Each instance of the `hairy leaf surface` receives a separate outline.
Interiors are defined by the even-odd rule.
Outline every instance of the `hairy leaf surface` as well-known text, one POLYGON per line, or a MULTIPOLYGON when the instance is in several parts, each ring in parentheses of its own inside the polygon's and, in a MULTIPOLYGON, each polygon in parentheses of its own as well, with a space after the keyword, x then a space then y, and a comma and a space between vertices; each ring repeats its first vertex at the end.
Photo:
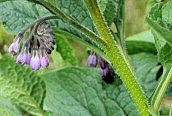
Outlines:
POLYGON ((79 68, 70 67, 62 70, 53 72, 43 75, 43 77, 46 83, 47 91, 47 92, 44 104, 44 108, 49 111, 53 112, 54 115, 67 116, 81 116, 79 115, 86 116, 106 116, 119 115, 119 116, 123 115, 134 116, 139 114, 136 107, 133 102, 126 88, 123 84, 121 85, 114 84, 106 86, 103 87, 101 77, 98 70, 97 69, 79 68))
POLYGON ((0 21, 2 21, 5 25, 7 29, 10 33, 16 34, 20 32, 21 30, 25 28, 34 21, 42 16, 44 16, 48 13, 47 10, 42 7, 28 2, 24 0, 17 0, 15 1, 9 1, 1 3, 0 4, 0 21))
POLYGON ((27 67, 22 67, 16 64, 14 60, 9 56, 5 56, 1 59, 0 60, 0 86, 1 90, 0 92, 0 96, 5 98, 9 100, 13 103, 30 113, 34 115, 43 115, 44 111, 42 109, 43 105, 42 107, 43 100, 45 96, 45 84, 41 79, 35 72, 31 71, 31 69, 27 67))

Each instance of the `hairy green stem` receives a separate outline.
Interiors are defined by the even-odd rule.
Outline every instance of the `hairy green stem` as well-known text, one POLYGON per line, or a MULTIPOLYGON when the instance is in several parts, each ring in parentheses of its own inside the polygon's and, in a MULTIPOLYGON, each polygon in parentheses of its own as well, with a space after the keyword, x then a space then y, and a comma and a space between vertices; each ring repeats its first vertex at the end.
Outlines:
POLYGON ((167 90, 172 79, 172 69, 171 67, 170 71, 165 71, 165 73, 162 77, 159 84, 158 85, 158 86, 155 92, 152 97, 151 101, 151 105, 152 105, 155 112, 158 113, 160 106, 162 102, 164 96, 167 90))
MULTIPOLYGON (((31 24, 29 25, 19 33, 24 33, 25 32, 36 24, 36 23, 40 23, 38 24, 37 24, 36 28, 40 25, 39 24, 47 20, 52 19, 58 19, 60 17, 56 16, 47 16, 43 17, 39 19, 38 19, 31 24)), ((38 29, 36 29, 36 30, 37 30, 38 29)))
POLYGON ((125 57, 117 44, 114 40, 106 23, 105 24, 105 20, 101 12, 98 4, 96 0, 85 0, 88 8, 89 9, 96 26, 102 38, 108 43, 107 46, 103 46, 103 48, 107 54, 111 62, 120 75, 122 79, 122 80, 127 87, 141 114, 145 116, 150 114, 149 111, 148 107, 148 103, 145 96, 138 83, 136 80, 135 76, 132 71, 129 65, 129 64, 125 58, 125 57))

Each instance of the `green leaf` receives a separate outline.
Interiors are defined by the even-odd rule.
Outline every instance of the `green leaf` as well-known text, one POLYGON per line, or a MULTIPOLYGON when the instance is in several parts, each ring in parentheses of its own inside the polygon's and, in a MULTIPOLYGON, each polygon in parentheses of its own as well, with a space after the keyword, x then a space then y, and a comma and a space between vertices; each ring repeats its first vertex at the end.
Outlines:
MULTIPOLYGON (((84 1, 80 0, 49 0, 48 2, 52 3, 54 6, 54 4, 62 11, 66 13, 66 14, 70 16, 80 24, 91 30, 96 33, 98 33, 97 32, 91 17, 85 5, 84 1)), ((104 52, 100 50, 102 48, 99 46, 87 36, 82 33, 77 29, 67 23, 63 21, 59 21, 58 24, 59 27, 61 31, 64 31, 61 33, 66 33, 64 32, 70 33, 73 37, 74 38, 80 41, 81 41, 93 49, 98 49, 102 52, 104 52)), ((66 35, 68 34, 63 34, 66 35)), ((100 54, 102 54, 101 52, 100 54)))
MULTIPOLYGON (((86 6, 85 5, 84 1, 80 0, 45 0, 47 1, 55 6, 58 6, 59 10, 60 9, 68 15, 69 15, 78 22, 83 25, 90 29, 90 30, 95 31, 96 31, 96 29, 93 24, 93 22, 89 13, 86 6)), ((69 30, 67 26, 67 28, 64 27, 64 29, 65 29, 69 30)), ((68 25, 69 27, 69 24, 65 24, 68 25)))
POLYGON ((97 0, 100 6, 101 12, 104 12, 106 8, 106 4, 108 3, 108 0, 97 0))
POLYGON ((171 1, 167 2, 167 3, 163 5, 162 10, 162 21, 169 30, 171 30, 172 28, 172 15, 171 17, 172 9, 172 1, 171 1))
POLYGON ((22 1, 18 0, 14 1, 9 1, 1 3, 0 4, 0 21, 4 22, 7 29, 10 33, 16 34, 20 31, 25 28, 34 21, 42 16, 44 16, 48 14, 47 10, 42 7, 37 5, 33 5, 33 4, 23 0, 22 1))
POLYGON ((53 62, 55 68, 58 69, 62 68, 64 66, 64 62, 62 57, 60 53, 56 51, 53 51, 51 55, 53 62))
POLYGON ((158 54, 160 62, 166 67, 171 67, 172 65, 172 41, 171 36, 172 38, 172 32, 167 30, 151 19, 147 18, 147 21, 152 28, 153 28, 152 30, 155 40, 156 47, 158 51, 158 54))
POLYGON ((163 4, 164 3, 160 2, 155 4, 151 7, 151 9, 149 13, 149 17, 150 17, 154 20, 155 20, 160 23, 162 23, 162 8, 163 4))
POLYGON ((154 91, 158 84, 158 82, 157 78, 160 78, 156 76, 160 76, 162 75, 157 75, 157 74, 161 67, 161 65, 158 65, 158 57, 155 55, 148 53, 138 53, 140 54, 135 54, 130 56, 136 76, 143 89, 149 99, 151 97, 154 91))
POLYGON ((165 29, 171 30, 172 28, 172 18, 171 20, 172 16, 171 18, 172 8, 171 9, 172 5, 172 1, 167 1, 169 2, 164 1, 163 2, 159 2, 154 4, 151 9, 149 13, 149 17, 155 21, 157 21, 161 26, 167 28, 165 29))
POLYGON ((56 44, 57 48, 56 46, 56 51, 58 51, 61 55, 63 59, 65 62, 65 63, 70 64, 75 66, 75 64, 76 66, 78 62, 73 49, 68 41, 66 37, 59 34, 57 34, 56 37, 56 44))
POLYGON ((6 115, 4 116, 22 116, 20 112, 16 107, 15 105, 14 105, 9 101, 8 100, 1 97, 0 98, 0 115, 2 116, 6 115))
POLYGON ((45 85, 41 78, 34 72, 29 68, 27 67, 22 67, 16 64, 12 57, 6 56, 5 56, 1 59, 0 60, 0 86, 1 90, 0 92, 0 96, 5 98, 9 100, 13 103, 20 107, 31 114, 36 115, 43 115, 44 113, 44 111, 42 109, 43 105, 42 107, 43 100, 45 96, 45 85))
POLYGON ((0 2, 12 1, 15 1, 13 0, 0 0, 0 2))
MULTIPOLYGON (((79 23, 83 25, 89 29, 95 32, 96 32, 96 29, 94 25, 90 15, 86 7, 84 2, 81 0, 77 1, 79 0, 49 0, 47 1, 55 6, 59 6, 57 7, 68 15, 70 16, 79 23)), ((72 34, 84 40, 89 42, 90 43, 94 43, 87 37, 83 35, 85 34, 83 34, 75 28, 69 25, 69 24, 62 21, 59 21, 59 25, 60 29, 64 31, 72 34)))
POLYGON ((46 97, 44 103, 44 108, 48 111, 52 112, 54 114, 52 115, 69 116, 81 116, 79 115, 86 116, 109 116, 116 115, 120 116, 124 115, 131 116, 135 116, 139 115, 139 113, 130 96, 126 88, 123 84, 121 85, 114 84, 103 87, 101 77, 98 69, 78 68, 71 67, 62 70, 53 72, 43 75, 44 80, 46 83, 46 91, 47 89, 46 97))
POLYGON ((129 54, 134 54, 144 52, 148 53, 157 54, 157 50, 156 49, 153 35, 150 30, 148 31, 147 31, 139 33, 127 38, 126 41, 126 47, 129 54))
POLYGON ((112 26, 110 25, 114 22, 115 18, 119 18, 116 16, 118 15, 119 3, 118 4, 119 0, 108 0, 108 3, 107 3, 105 11, 103 13, 106 20, 108 26, 112 26))

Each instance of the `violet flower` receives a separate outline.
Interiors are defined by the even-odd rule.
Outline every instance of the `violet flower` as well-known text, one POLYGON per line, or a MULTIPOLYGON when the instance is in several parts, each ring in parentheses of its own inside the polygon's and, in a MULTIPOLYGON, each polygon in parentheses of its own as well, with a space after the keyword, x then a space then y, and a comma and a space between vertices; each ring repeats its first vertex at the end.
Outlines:
POLYGON ((19 52, 20 48, 20 44, 24 37, 25 33, 25 31, 23 31, 19 33, 17 37, 16 37, 14 41, 10 46, 8 50, 9 52, 10 53, 14 55, 17 55, 19 52))
POLYGON ((35 50, 34 49, 32 57, 30 61, 30 66, 31 66, 33 70, 39 70, 41 67, 40 59, 38 53, 38 52, 39 51, 35 50))
POLYGON ((94 53, 88 57, 88 66, 91 67, 96 67, 98 63, 98 55, 97 57, 96 53, 94 53))
POLYGON ((27 53, 26 56, 26 62, 25 63, 29 65, 30 65, 30 61, 32 56, 31 53, 27 53))
POLYGON ((45 53, 45 51, 41 57, 40 56, 41 67, 43 68, 47 68, 49 66, 49 62, 50 62, 48 57, 45 53))
POLYGON ((10 53, 14 55, 17 55, 19 51, 20 47, 20 45, 18 41, 14 42, 10 45, 10 46, 8 50, 9 52, 10 53))
POLYGON ((21 65, 24 65, 26 61, 26 54, 24 52, 20 54, 19 55, 17 58, 16 64, 17 63, 21 65))
POLYGON ((101 69, 105 69, 107 66, 107 62, 103 59, 101 57, 99 64, 100 62, 100 67, 101 69))

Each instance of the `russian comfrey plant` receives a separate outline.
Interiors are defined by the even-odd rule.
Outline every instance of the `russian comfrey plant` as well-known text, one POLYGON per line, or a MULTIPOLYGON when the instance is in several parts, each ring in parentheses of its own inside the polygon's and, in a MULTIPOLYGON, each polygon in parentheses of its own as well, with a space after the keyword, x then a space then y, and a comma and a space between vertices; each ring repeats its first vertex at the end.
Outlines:
MULTIPOLYGON (((20 31, 9 48, 9 52, 14 55, 18 55, 16 62, 21 65, 25 65, 26 64, 31 66, 33 70, 38 70, 41 68, 48 68, 50 61, 48 56, 54 49, 59 36, 56 36, 56 34, 67 35, 66 32, 71 33, 78 37, 70 37, 72 38, 76 38, 85 44, 92 49, 88 58, 88 66, 95 67, 99 64, 100 66, 100 72, 102 76, 103 80, 108 79, 114 83, 114 77, 120 76, 120 78, 126 87, 132 98, 139 112, 137 115, 149 116, 150 115, 158 115, 159 108, 166 91, 170 83, 172 77, 171 62, 171 41, 171 33, 170 29, 171 24, 170 20, 170 16, 162 13, 168 13, 171 9, 169 7, 172 3, 172 2, 155 2, 151 10, 149 15, 146 20, 148 24, 152 27, 152 32, 154 36, 155 41, 155 45, 158 52, 159 61, 162 65, 164 70, 159 83, 152 95, 148 97, 142 89, 138 82, 138 78, 133 69, 130 57, 127 52, 130 48, 126 47, 127 43, 125 40, 125 0, 83 0, 79 1, 71 0, 66 1, 60 0, 28 0, 32 5, 37 5, 46 11, 45 16, 42 16, 34 21, 33 21, 27 26, 20 30, 20 31), (83 24, 78 17, 75 17, 68 12, 64 10, 66 7, 63 8, 58 5, 66 4, 67 6, 67 2, 71 3, 69 6, 72 6, 72 4, 82 4, 82 8, 86 10, 85 14, 90 18, 91 22, 86 22, 91 24, 93 28, 92 30, 88 25, 83 24), (61 30, 57 30, 53 29, 54 23, 53 23, 54 20, 55 24, 58 19, 61 30), (112 31, 110 27, 112 23, 115 24, 116 32, 112 31), (26 37, 26 33, 30 33, 28 37, 26 37), (26 43, 23 39, 27 38, 26 43), (114 11, 114 14, 109 11, 114 11), (49 22, 52 18, 53 21, 49 22), (21 43, 24 42, 24 45, 21 43)), ((6 5, 11 4, 9 3, 15 4, 15 2, 8 2, 11 0, 1 0, 1 2, 7 3, 6 5)), ((36 15, 37 14, 41 14, 41 11, 37 11, 36 15)), ((24 2, 19 0, 16 3, 24 2)), ((144 48, 140 50, 147 51, 144 48)), ((9 21, 4 20, 5 23, 9 21)), ((71 9, 68 7, 69 12, 71 9)), ((150 46, 147 50, 151 49, 150 46)), ((3 18, 0 18, 1 19, 3 22, 3 18)))

